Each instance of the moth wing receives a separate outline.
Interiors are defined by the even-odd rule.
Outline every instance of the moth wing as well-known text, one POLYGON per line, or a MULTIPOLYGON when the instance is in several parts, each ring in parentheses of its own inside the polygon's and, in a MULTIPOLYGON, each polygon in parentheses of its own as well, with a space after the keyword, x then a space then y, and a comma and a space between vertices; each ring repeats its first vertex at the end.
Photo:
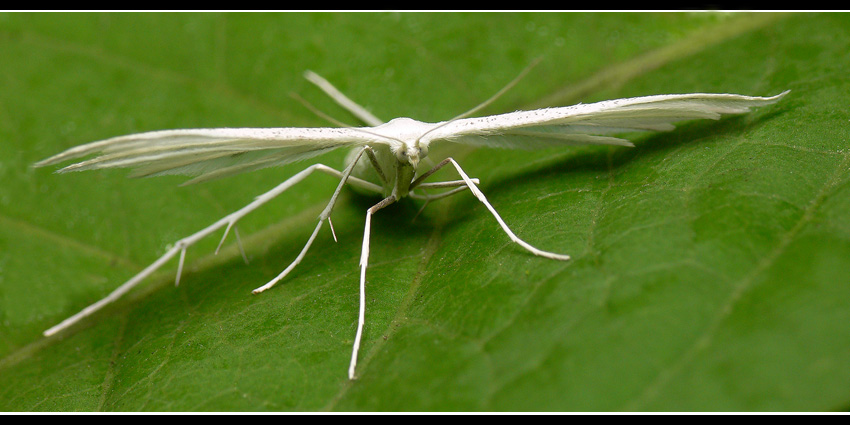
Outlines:
POLYGON ((382 143, 387 142, 366 132, 351 128, 217 128, 213 129, 189 129, 154 131, 117 137, 78 146, 34 164, 37 168, 96 154, 93 158, 69 165, 56 172, 64 172, 111 168, 132 168, 131 178, 173 174, 198 176, 183 184, 194 183, 273 166, 278 166, 313 157, 340 147, 382 143))
POLYGON ((658 95, 611 100, 588 104, 516 112, 477 118, 459 119, 438 127, 421 140, 426 143, 441 140, 464 144, 504 148, 535 149, 566 145, 582 145, 595 144, 633 146, 628 140, 611 136, 613 134, 636 131, 668 131, 673 129, 676 122, 695 119, 718 119, 725 114, 740 114, 748 112, 753 107, 768 105, 778 101, 790 91, 786 91, 771 97, 758 97, 733 94, 686 94, 658 95))

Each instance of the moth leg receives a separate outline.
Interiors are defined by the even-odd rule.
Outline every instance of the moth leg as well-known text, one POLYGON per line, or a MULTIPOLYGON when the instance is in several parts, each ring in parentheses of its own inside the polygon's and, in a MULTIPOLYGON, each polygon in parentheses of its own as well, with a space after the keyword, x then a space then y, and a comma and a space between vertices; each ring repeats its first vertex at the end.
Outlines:
MULTIPOLYGON (((412 222, 420 215, 431 201, 441 199, 453 195, 469 188, 464 180, 424 183, 422 182, 444 166, 449 163, 447 158, 434 166, 428 171, 414 180, 411 184, 411 191, 409 194, 410 198, 425 200, 425 202, 413 217, 412 222), (448 187, 454 187, 454 189, 434 195, 429 195, 426 191, 425 195, 421 195, 411 192, 415 188, 423 189, 434 188, 445 188, 448 187)), ((476 177, 470 180, 479 185, 479 181, 476 177)))
POLYGON ((357 184, 379 193, 383 193, 383 189, 379 186, 373 184, 351 176, 352 171, 364 152, 371 152, 370 146, 364 146, 358 153, 345 170, 341 173, 328 167, 322 165, 320 170, 331 173, 340 178, 340 182, 326 207, 319 216, 317 225, 302 250, 292 263, 277 276, 264 285, 253 290, 254 295, 269 289, 291 272, 302 260, 311 246, 323 224, 325 220, 330 221, 330 215, 335 204, 342 189, 347 182, 357 182, 357 184), (371 186, 362 186, 362 183, 367 183, 371 186))
MULTIPOLYGON (((423 204, 411 220, 413 223, 415 220, 427 206, 432 201, 444 198, 468 189, 468 187, 464 181, 460 180, 461 181, 453 181, 429 183, 424 183, 419 185, 418 188, 423 190, 427 188, 444 187, 455 187, 454 189, 434 195, 429 195, 426 191, 425 195, 421 195, 411 192, 407 195, 414 199, 418 199, 426 201, 423 204)), ((479 180, 475 178, 470 179, 476 184, 479 184, 479 180)))
MULTIPOLYGON (((315 171, 321 171, 333 175, 343 175, 337 171, 322 164, 315 164, 298 173, 269 191, 255 198, 255 200, 244 207, 228 215, 196 233, 177 241, 161 257, 102 299, 88 306, 76 314, 43 332, 44 336, 50 336, 72 325, 89 316, 118 299, 180 252, 180 258, 177 276, 174 282, 179 283, 187 248, 213 232, 225 226, 230 227, 241 218, 277 196, 315 171)), ((381 187, 353 177, 348 180, 353 184, 372 190, 382 191, 381 187)))
MULTIPOLYGON (((435 195, 419 195, 411 193, 408 195, 415 199, 423 199, 427 201, 439 199, 452 195, 468 188, 466 180, 459 180, 438 182, 424 183, 424 180, 449 163, 451 159, 447 158, 437 164, 428 171, 415 179, 410 185, 410 189, 419 188, 423 189, 432 188, 437 188, 456 187, 453 190, 435 195)), ((476 184, 480 183, 477 178, 472 178, 471 181, 476 184)))
POLYGON ((395 195, 391 195, 373 206, 367 210, 360 264, 360 302, 358 323, 349 370, 349 379, 354 379, 354 374, 357 361, 357 357, 360 345, 365 318, 365 301, 366 303, 365 293, 366 271, 368 262, 371 221, 372 215, 379 210, 397 201, 395 195))
POLYGON ((305 78, 317 86, 333 99, 336 103, 346 109, 365 123, 371 126, 377 126, 385 123, 363 107, 351 100, 337 89, 328 81, 314 72, 307 69, 304 73, 305 78))
MULTIPOLYGON (((412 219, 413 222, 418 217, 431 201, 441 199, 455 194, 468 189, 467 183, 463 180, 448 181, 440 182, 424 183, 422 182, 444 166, 449 163, 448 157, 420 176, 411 183, 409 196, 414 199, 426 200, 425 202, 412 219), (412 192, 414 188, 424 189, 433 188, 445 188, 448 187, 454 187, 454 189, 434 195, 428 195, 427 192, 423 196, 412 192)), ((479 184, 479 180, 476 178, 469 179, 476 184, 479 184)))
MULTIPOLYGON (((419 184, 417 187, 421 189, 454 187, 454 189, 434 195, 421 195, 410 193, 409 196, 415 199, 422 199, 428 201, 444 198, 462 191, 469 189, 464 180, 457 180, 455 181, 449 181, 419 184)), ((476 184, 480 184, 479 179, 475 178, 469 179, 476 184)))
MULTIPOLYGON (((450 162, 450 158, 446 158, 437 164, 428 171, 417 177, 410 185, 411 190, 417 187, 430 185, 422 182, 426 179, 440 169, 450 162)), ((433 186, 433 182, 431 185, 433 186)))
POLYGON ((518 244, 533 254, 547 258, 565 261, 571 259, 568 255, 552 253, 538 249, 532 246, 516 236, 508 227, 504 222, 500 216, 488 201, 484 195, 456 162, 451 157, 446 160, 451 163, 456 169, 469 188, 473 195, 483 203, 496 219, 499 224, 512 241, 518 244))

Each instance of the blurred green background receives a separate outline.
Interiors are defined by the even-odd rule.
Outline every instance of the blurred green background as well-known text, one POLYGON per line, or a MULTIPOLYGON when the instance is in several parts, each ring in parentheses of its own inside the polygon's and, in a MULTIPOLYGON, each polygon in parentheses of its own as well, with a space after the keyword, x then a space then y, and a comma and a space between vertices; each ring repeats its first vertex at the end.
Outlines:
MULTIPOLYGON (((607 13, 5 13, 0 16, 0 408, 5 411, 479 411, 834 411, 850 407, 850 160, 848 122, 850 19, 847 14, 607 13), (544 60, 524 81, 480 114, 653 94, 699 92, 726 92, 765 96, 791 89, 784 101, 740 117, 685 123, 671 133, 632 135, 637 148, 587 147, 530 152, 485 149, 448 151, 467 169, 514 232, 537 247, 574 256, 568 264, 535 257, 510 242, 484 207, 466 193, 431 204, 413 221, 421 204, 410 200, 381 211, 374 219, 367 293, 367 321, 356 382, 345 376, 357 321, 358 266, 364 211, 375 201, 346 192, 333 217, 339 243, 323 232, 302 264, 282 284, 257 297, 249 292, 280 272, 299 253, 336 182, 318 174, 240 222, 239 229, 251 264, 244 264, 231 237, 217 257, 215 236, 190 249, 181 286, 173 287, 176 264, 170 264, 120 302, 57 337, 44 339, 39 332, 102 297, 162 254, 167 245, 231 212, 306 166, 301 163, 183 188, 183 176, 128 180, 124 170, 56 175, 29 165, 71 146, 118 135, 170 128, 329 126, 289 96, 295 92, 329 114, 354 125, 356 121, 300 76, 313 69, 384 120, 403 115, 425 121, 446 120, 485 100, 541 55, 544 60)), ((345 151, 319 158, 339 168, 345 151)))

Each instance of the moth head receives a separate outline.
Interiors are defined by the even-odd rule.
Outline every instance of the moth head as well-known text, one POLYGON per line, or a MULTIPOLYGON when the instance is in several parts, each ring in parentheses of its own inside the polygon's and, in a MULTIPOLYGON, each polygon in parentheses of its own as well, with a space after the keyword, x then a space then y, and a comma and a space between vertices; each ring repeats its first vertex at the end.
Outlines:
POLYGON ((397 158, 400 162, 409 164, 416 168, 420 160, 424 158, 428 155, 428 144, 420 143, 412 146, 406 145, 397 150, 396 153, 397 158))

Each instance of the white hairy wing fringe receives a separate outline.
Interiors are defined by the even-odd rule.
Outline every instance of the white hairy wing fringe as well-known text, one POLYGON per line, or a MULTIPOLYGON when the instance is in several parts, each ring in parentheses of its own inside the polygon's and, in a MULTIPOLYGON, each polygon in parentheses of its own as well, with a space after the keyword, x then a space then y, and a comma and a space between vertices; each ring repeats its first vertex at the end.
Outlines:
POLYGON ((701 94, 661 95, 612 100, 588 104, 517 112, 478 118, 461 119, 441 127, 424 138, 428 141, 443 140, 465 144, 503 148, 534 149, 564 145, 603 144, 633 146, 630 142, 621 138, 604 136, 609 134, 639 131, 668 131, 673 129, 676 122, 695 119, 718 119, 724 114, 740 114, 749 112, 750 107, 768 105, 776 102, 789 92, 770 97, 756 97, 731 94, 701 94))
MULTIPOLYGON (((112 138, 75 147, 39 162, 34 166, 44 166, 91 155, 96 157, 63 167, 59 172, 109 168, 134 168, 133 178, 169 174, 198 175, 187 184, 268 167, 282 165, 316 156, 343 146, 350 146, 401 143, 399 139, 380 135, 371 128, 222 128, 155 131, 112 138)), ((522 149, 536 149, 567 145, 587 145, 591 144, 633 146, 628 140, 609 135, 637 131, 670 131, 676 122, 694 119, 718 119, 723 114, 739 114, 748 112, 750 107, 775 103, 789 91, 772 97, 755 97, 730 94, 701 94, 661 95, 612 100, 588 104, 516 112, 485 117, 461 119, 447 123, 430 124, 436 130, 426 133, 422 140, 427 143, 439 140, 482 146, 522 149)))
POLYGON ((112 138, 75 147, 35 164, 39 166, 49 165, 72 159, 98 154, 93 158, 64 167, 57 172, 63 172, 110 168, 135 168, 132 177, 140 177, 170 174, 199 175, 187 184, 267 167, 282 165, 316 156, 339 147, 382 142, 367 134, 353 129, 319 128, 270 128, 224 129, 172 130, 156 131, 112 138))

